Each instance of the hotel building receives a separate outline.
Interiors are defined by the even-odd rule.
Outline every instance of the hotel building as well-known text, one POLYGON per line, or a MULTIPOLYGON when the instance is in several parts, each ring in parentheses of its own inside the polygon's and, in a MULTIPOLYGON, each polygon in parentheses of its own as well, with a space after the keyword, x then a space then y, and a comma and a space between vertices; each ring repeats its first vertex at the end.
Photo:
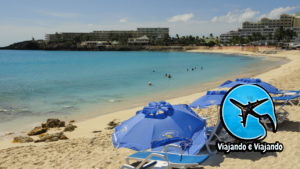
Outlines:
POLYGON ((294 30, 297 34, 299 38, 300 36, 300 12, 299 12, 294 15, 282 14, 279 19, 275 19, 263 18, 258 22, 251 22, 247 21, 242 23, 242 28, 237 30, 238 31, 232 31, 220 35, 220 39, 222 43, 225 43, 230 41, 230 39, 236 36, 242 37, 246 37, 250 36, 254 33, 259 33, 264 36, 266 37, 270 37, 274 36, 275 33, 278 28, 282 27, 285 29, 289 29, 294 30))
POLYGON ((47 34, 45 38, 46 42, 55 42, 62 41, 60 42, 71 41, 79 42, 88 41, 116 41, 121 40, 128 41, 129 38, 137 38, 141 37, 146 36, 149 38, 150 43, 155 41, 164 40, 164 39, 169 37, 169 28, 137 28, 137 30, 122 30, 96 31, 85 33, 72 33, 68 32, 51 34, 47 34))

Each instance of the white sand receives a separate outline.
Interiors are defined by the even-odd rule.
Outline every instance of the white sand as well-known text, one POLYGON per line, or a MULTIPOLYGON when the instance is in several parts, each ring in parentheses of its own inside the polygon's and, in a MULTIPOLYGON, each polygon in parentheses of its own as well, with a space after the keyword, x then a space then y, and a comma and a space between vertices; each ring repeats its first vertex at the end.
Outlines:
MULTIPOLYGON (((64 133, 71 139, 64 141, 49 143, 14 144, 10 142, 12 138, 6 137, 9 139, 0 142, 0 168, 92 168, 115 169, 119 168, 124 162, 124 158, 134 151, 123 149, 115 149, 111 143, 111 136, 112 130, 105 129, 108 123, 114 119, 121 121, 125 120, 134 115, 141 107, 130 109, 112 113, 76 123, 78 127, 74 132, 64 133), (100 131, 100 133, 93 133, 93 131, 100 131)), ((234 153, 226 155, 220 153, 211 157, 204 163, 204 168, 212 168, 216 167, 231 168, 300 168, 300 147, 299 143, 300 121, 300 107, 287 106, 286 110, 290 111, 289 120, 280 125, 277 133, 268 132, 268 135, 265 141, 270 142, 278 141, 284 144, 284 151, 280 153, 268 153, 264 155, 257 153, 234 153)), ((268 57, 285 57, 291 60, 290 62, 270 71, 261 74, 257 76, 255 76, 273 84, 280 89, 300 89, 300 51, 280 51, 275 54, 263 54, 259 52, 243 51, 238 48, 224 48, 222 49, 201 49, 191 51, 193 52, 208 52, 237 53, 251 55, 264 55, 268 57)), ((184 103, 189 104, 200 96, 205 92, 199 92, 191 95, 167 100, 173 104, 180 104, 184 103)), ((275 50, 263 48, 262 50, 275 50)))

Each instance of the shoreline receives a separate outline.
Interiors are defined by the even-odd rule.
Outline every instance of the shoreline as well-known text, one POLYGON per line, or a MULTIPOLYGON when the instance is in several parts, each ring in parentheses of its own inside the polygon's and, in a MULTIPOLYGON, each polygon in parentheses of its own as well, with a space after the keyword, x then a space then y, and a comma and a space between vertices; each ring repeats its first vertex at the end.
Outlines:
MULTIPOLYGON (((188 98, 185 103, 190 103, 204 94, 208 90, 216 89, 218 85, 228 79, 234 79, 240 77, 254 77, 265 72, 266 71, 270 71, 290 62, 290 60, 286 57, 281 57, 271 58, 266 55, 259 53, 258 54, 241 52, 235 51, 228 51, 212 49, 194 49, 190 50, 186 50, 185 52, 208 53, 219 53, 223 54, 240 56, 253 57, 259 57, 267 61, 272 61, 277 60, 276 64, 262 70, 252 70, 249 72, 238 73, 237 75, 231 75, 213 80, 209 82, 193 84, 188 86, 182 87, 183 90, 189 88, 189 91, 181 92, 175 92, 175 89, 171 91, 164 91, 159 97, 160 99, 153 101, 165 100, 173 104, 181 104, 181 101, 176 101, 181 99, 188 98)), ((141 96, 131 100, 130 106, 124 107, 120 107, 110 111, 104 114, 100 114, 96 111, 100 108, 95 106, 84 111, 85 112, 89 112, 87 116, 86 113, 82 113, 63 118, 63 120, 73 120, 73 119, 77 121, 76 125, 80 126, 84 126, 93 121, 101 121, 101 119, 106 119, 104 123, 106 124, 113 119, 118 119, 121 121, 123 121, 134 115, 136 111, 140 110, 144 105, 148 103, 150 99, 152 100, 157 97, 157 93, 145 96, 149 98, 138 103, 134 102, 138 98, 142 98, 141 96)), ((17 133, 18 135, 30 130, 33 127, 37 125, 37 122, 24 127, 22 130, 9 131, 5 131, 2 133, 8 133, 13 132, 15 137, 17 133)), ((8 143, 7 141, 13 137, 6 137, 5 134, 2 136, 0 136, 0 141, 4 140, 6 146, 0 145, 0 150, 6 148, 18 146, 18 144, 8 143)), ((80 137, 92 137, 94 134, 87 134, 87 130, 91 131, 92 130, 84 127, 79 127, 80 133, 80 137)), ((70 138, 78 138, 77 134, 70 133, 70 138)), ((104 129, 106 125, 104 125, 99 128, 104 129)), ((98 126, 92 129, 97 131, 98 126)))
MULTIPOLYGON (((258 66, 261 68, 259 70, 255 70, 247 65, 247 68, 241 69, 240 72, 233 75, 227 75, 223 77, 217 77, 208 81, 204 82, 199 82, 188 85, 183 86, 175 89, 154 93, 147 94, 146 96, 135 96, 115 104, 110 104, 106 106, 96 104, 84 107, 84 111, 73 114, 68 115, 56 116, 52 116, 66 121, 73 120, 80 122, 103 116, 109 114, 130 109, 133 109, 137 107, 143 107, 151 101, 170 100, 183 97, 189 96, 198 93, 200 97, 201 93, 214 88, 226 80, 230 79, 234 79, 240 77, 252 77, 261 73, 278 67, 287 62, 287 60, 283 58, 277 59, 272 58, 268 58, 259 54, 258 57, 264 62, 273 61, 267 68, 262 68, 262 66, 258 66)), ((8 130, 9 126, 8 128, 0 132, 0 141, 5 137, 5 133, 16 133, 13 135, 21 134, 31 129, 40 123, 42 121, 47 119, 39 117, 40 121, 33 122, 24 126, 15 126, 12 130, 8 130)), ((244 56, 245 57, 253 58, 253 56, 242 53, 223 53, 226 55, 236 55, 236 57, 244 56)), ((184 52, 195 52, 188 50, 184 52)), ((28 121, 29 117, 24 119, 28 121)), ((218 53, 216 52, 208 52, 211 53, 218 53)), ((263 64, 262 62, 258 64, 263 64)))
MULTIPOLYGON (((121 121, 123 121, 134 115, 136 111, 137 111, 141 109, 146 105, 141 105, 143 106, 137 106, 122 110, 121 110, 106 114, 97 116, 92 119, 86 119, 77 123, 81 126, 83 126, 87 125, 93 121, 101 121, 101 119, 105 119, 105 123, 102 123, 103 125, 96 127, 99 128, 104 129, 107 123, 109 123, 109 120, 118 119, 121 121)), ((203 84, 206 86, 215 86, 213 87, 208 87, 198 91, 199 92, 192 92, 191 94, 187 94, 178 96, 174 96, 166 99, 166 101, 171 103, 172 104, 183 104, 190 103, 206 93, 207 90, 212 90, 217 89, 216 86, 225 81, 223 80, 228 78, 226 77, 203 84)), ((289 58, 284 56, 279 55, 281 56, 271 56, 271 58, 266 58, 269 59, 283 59, 287 62, 274 66, 263 71, 257 72, 253 72, 247 73, 249 76, 246 77, 255 77, 259 78, 262 75, 272 71, 278 69, 284 65, 288 64, 293 61, 289 58)), ((233 52, 215 51, 207 51, 200 49, 202 50, 190 50, 185 52, 194 52, 215 53, 219 53, 233 55, 243 55, 253 57, 270 57, 270 55, 256 54, 251 55, 251 54, 240 52, 242 53, 236 52, 231 53, 233 52)), ((238 74, 240 75, 231 76, 231 80, 239 77, 243 77, 245 74, 238 74)), ((88 134, 87 134, 84 136, 92 136, 88 134)), ((155 100, 158 101, 160 100, 155 100)))
MULTIPOLYGON (((22 143, 15 144, 11 143, 11 139, 0 143, 0 167, 11 166, 29 168, 99 168, 112 169, 119 168, 124 162, 125 157, 132 153, 132 150, 114 148, 111 143, 111 134, 113 130, 107 129, 108 123, 116 119, 118 123, 134 115, 136 111, 142 108, 142 106, 136 107, 99 116, 84 121, 74 122, 78 127, 72 132, 64 132, 69 140, 50 143, 22 143)), ((283 165, 287 168, 292 168, 299 165, 297 162, 297 158, 300 153, 300 147, 298 143, 299 135, 300 120, 299 107, 288 106, 286 110, 290 112, 289 120, 279 125, 279 129, 277 133, 268 132, 268 137, 263 141, 270 142, 279 141, 285 145, 283 152, 277 153, 268 153, 263 155, 259 153, 234 153, 227 155, 220 153, 208 159, 203 165, 207 168, 212 168, 219 167, 231 169, 243 166, 250 166, 260 168, 261 165, 268 163, 271 164, 267 167, 276 167, 283 165)), ((260 55, 270 58, 287 58, 289 61, 272 69, 256 74, 250 77, 260 78, 264 81, 268 82, 283 90, 299 90, 300 82, 300 51, 286 51, 282 50, 272 54, 253 53, 253 57, 260 55)), ((166 100, 172 104, 188 104, 190 103, 205 93, 200 91, 190 95, 173 98, 166 100)), ((208 50, 198 49, 191 52, 204 52, 235 53, 239 55, 243 53, 248 55, 252 53, 237 50, 208 50)), ((209 110, 214 112, 214 109, 209 110)))

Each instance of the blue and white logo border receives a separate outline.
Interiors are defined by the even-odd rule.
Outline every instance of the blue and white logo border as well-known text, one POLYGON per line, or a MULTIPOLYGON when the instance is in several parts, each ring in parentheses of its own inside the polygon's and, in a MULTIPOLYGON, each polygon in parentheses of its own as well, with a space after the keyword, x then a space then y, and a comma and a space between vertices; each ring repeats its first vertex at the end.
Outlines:
MULTIPOLYGON (((227 132, 228 133, 234 138, 239 140, 252 141, 256 141, 265 139, 267 136, 267 130, 266 125, 260 122, 261 124, 264 128, 266 132, 265 136, 263 137, 260 136, 256 138, 248 139, 238 137, 231 132, 226 125, 223 118, 223 104, 228 95, 235 89, 240 86, 244 85, 245 84, 240 84, 238 85, 237 85, 228 90, 228 91, 224 96, 221 103, 220 108, 220 119, 222 123, 223 126, 227 132)), ((273 109, 276 120, 277 118, 277 116, 275 110, 275 106, 271 96, 264 88, 256 84, 252 84, 250 85, 254 85, 260 88, 266 92, 266 94, 272 99, 269 99, 273 105, 273 109)), ((278 125, 278 121, 277 119, 275 125, 273 120, 270 120, 271 124, 272 124, 272 128, 274 133, 277 132, 278 125)))

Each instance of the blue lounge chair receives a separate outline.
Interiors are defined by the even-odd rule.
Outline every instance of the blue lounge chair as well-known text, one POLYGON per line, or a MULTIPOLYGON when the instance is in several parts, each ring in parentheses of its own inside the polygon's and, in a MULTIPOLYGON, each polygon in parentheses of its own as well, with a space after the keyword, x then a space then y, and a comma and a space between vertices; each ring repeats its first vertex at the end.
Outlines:
MULTIPOLYGON (((165 167, 170 169, 174 167, 184 169, 190 167, 197 166, 205 161, 209 156, 208 154, 198 155, 190 155, 180 154, 168 153, 168 152, 165 147, 163 152, 149 151, 137 152, 131 155, 126 158, 126 164, 121 167, 121 169, 127 169, 125 168, 132 169, 138 169, 148 163, 152 164, 158 161, 162 161, 166 162, 167 166, 165 166, 165 167), (130 160, 141 161, 141 162, 136 168, 128 164, 130 164, 130 160)), ((166 147, 178 147, 174 145, 169 144, 171 145, 165 146, 166 147)))
POLYGON ((227 92, 226 90, 223 90, 219 91, 207 91, 206 95, 203 96, 199 98, 190 104, 190 107, 195 108, 208 108, 210 106, 215 105, 220 106, 223 99, 223 98, 227 92))
POLYGON ((124 164, 120 169, 149 169, 154 167, 157 163, 157 161, 152 161, 148 162, 140 166, 135 167, 133 166, 128 164, 124 164))
POLYGON ((281 94, 285 95, 289 95, 300 94, 300 90, 280 90, 281 94))
POLYGON ((255 84, 260 86, 265 89, 268 93, 275 94, 282 94, 282 92, 278 89, 272 85, 257 78, 238 78, 234 81, 229 81, 231 80, 226 81, 218 87, 221 88, 231 88, 237 85, 244 84, 255 84))
MULTIPOLYGON (((126 158, 126 164, 121 167, 123 169, 137 169, 144 168, 146 164, 146 166, 150 166, 154 164, 153 162, 159 162, 159 164, 155 164, 156 168, 163 161, 167 164, 168 168, 175 167, 180 168, 184 168, 198 165, 205 161, 209 157, 217 152, 215 147, 216 141, 221 141, 225 142, 229 140, 222 140, 227 137, 222 136, 224 135, 228 135, 224 129, 219 119, 214 127, 206 127, 206 123, 204 119, 200 118, 203 120, 197 120, 197 124, 198 130, 190 137, 179 137, 175 135, 173 136, 171 135, 161 140, 161 134, 155 139, 150 142, 150 147, 146 149, 140 149, 142 150, 134 149, 138 152, 131 155, 126 158), (130 165, 130 160, 134 160, 140 162, 138 166, 135 167, 130 165)), ((194 112, 186 105, 180 109, 184 108, 189 110, 190 115, 198 117, 198 115, 194 112)), ((178 121, 182 121, 182 119, 188 120, 185 118, 177 118, 178 121)), ((174 129, 171 133, 178 133, 174 129)), ((192 123, 188 123, 189 129, 192 123)), ((161 125, 166 126, 166 122, 161 125)), ((169 132, 169 128, 164 129, 169 132)), ((173 106, 176 108, 181 108, 179 107, 173 106)), ((141 115, 139 112, 137 115, 141 115)), ((165 131, 161 132, 165 134, 165 131)), ((121 139, 115 139, 117 141, 121 139)), ((216 116, 217 118, 220 116, 216 116)), ((128 126, 126 129, 128 130, 128 126)), ((132 140, 136 141, 135 139, 132 140)))
POLYGON ((299 106, 300 104, 299 100, 300 98, 300 93, 298 93, 294 95, 286 95, 273 97, 271 98, 275 101, 282 101, 284 102, 284 106, 285 105, 289 103, 294 106, 299 106), (299 101, 296 103, 292 102, 294 101, 299 101))
POLYGON ((256 84, 260 86, 266 90, 268 92, 275 95, 281 95, 296 94, 300 94, 300 90, 281 90, 266 82, 265 82, 258 78, 238 78, 234 81, 232 81, 228 80, 224 82, 224 83, 219 86, 219 88, 230 88, 240 84, 256 84))
MULTIPOLYGON (((299 106, 300 104, 300 93, 294 95, 290 95, 276 96, 272 97, 272 98, 275 104, 281 104, 280 106, 276 108, 276 115, 278 123, 282 123, 282 122, 286 121, 289 114, 287 110, 286 111, 284 107, 288 104, 291 104, 293 106, 299 106), (296 101, 296 103, 293 102, 296 101)), ((265 124, 266 128, 270 130, 271 128, 267 125, 271 123, 269 120, 270 119, 262 119, 261 122, 265 124)))
POLYGON ((225 142, 228 141, 228 134, 224 129, 222 124, 219 120, 215 127, 207 127, 206 132, 207 139, 204 146, 200 149, 199 149, 197 154, 189 154, 190 151, 187 149, 183 150, 180 142, 177 142, 165 145, 161 148, 156 148, 149 151, 143 151, 137 152, 129 156, 125 159, 126 163, 120 169, 139 169, 146 164, 152 164, 159 161, 164 161, 167 165, 166 167, 171 169, 173 167, 186 169, 185 168, 189 167, 198 166, 211 156, 217 152, 215 148, 216 141, 221 141, 225 142), (129 164, 132 160, 136 161, 140 161, 140 163, 136 168, 129 164))

